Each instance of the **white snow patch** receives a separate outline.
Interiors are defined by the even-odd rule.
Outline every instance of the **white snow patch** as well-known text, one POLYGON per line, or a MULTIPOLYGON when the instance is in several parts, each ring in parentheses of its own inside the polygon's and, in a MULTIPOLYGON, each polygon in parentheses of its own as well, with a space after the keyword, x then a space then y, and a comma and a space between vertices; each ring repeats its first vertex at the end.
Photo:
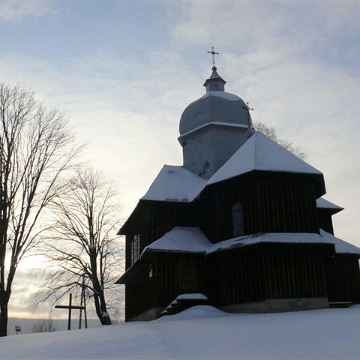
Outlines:
POLYGON ((175 315, 165 316, 155 321, 128 323, 83 330, 13 336, 1 339, 1 358, 10 360, 17 359, 88 359, 160 359, 267 359, 358 359, 360 351, 359 329, 360 305, 345 308, 264 314, 229 314, 208 306, 197 306, 175 315))
POLYGON ((141 199, 144 200, 167 201, 172 202, 190 202, 195 199, 206 185, 206 181, 198 176, 187 170, 181 166, 176 166, 164 165, 160 172, 146 193, 141 199))
POLYGON ((209 91, 203 96, 198 100, 200 100, 204 99, 210 96, 214 96, 219 97, 226 100, 233 101, 243 101, 240 97, 234 94, 222 91, 209 91))

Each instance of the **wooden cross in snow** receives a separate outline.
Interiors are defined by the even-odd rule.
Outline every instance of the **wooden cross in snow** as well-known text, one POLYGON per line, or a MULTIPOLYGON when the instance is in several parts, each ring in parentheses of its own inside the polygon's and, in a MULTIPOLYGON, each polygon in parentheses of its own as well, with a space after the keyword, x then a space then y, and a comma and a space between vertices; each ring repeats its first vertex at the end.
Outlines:
POLYGON ((82 310, 85 309, 85 306, 80 306, 72 305, 72 295, 70 292, 69 297, 69 305, 56 305, 55 308, 66 309, 68 309, 69 313, 68 314, 68 330, 71 330, 71 310, 74 309, 78 309, 82 310))

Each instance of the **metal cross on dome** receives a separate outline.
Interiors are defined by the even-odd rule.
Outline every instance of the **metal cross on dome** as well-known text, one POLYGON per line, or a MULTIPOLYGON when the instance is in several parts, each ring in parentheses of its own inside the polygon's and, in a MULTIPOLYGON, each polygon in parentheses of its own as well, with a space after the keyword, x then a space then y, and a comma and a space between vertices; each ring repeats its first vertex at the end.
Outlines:
POLYGON ((215 67, 215 55, 219 55, 219 54, 217 51, 216 53, 213 46, 211 51, 208 51, 206 52, 212 55, 212 59, 213 67, 215 67))
POLYGON ((249 106, 249 102, 247 102, 245 106, 241 107, 248 110, 249 111, 255 110, 249 106))
POLYGON ((248 126, 252 126, 251 116, 250 115, 250 111, 253 111, 254 109, 255 108, 251 108, 249 104, 249 102, 247 102, 242 108, 247 110, 247 118, 248 126))

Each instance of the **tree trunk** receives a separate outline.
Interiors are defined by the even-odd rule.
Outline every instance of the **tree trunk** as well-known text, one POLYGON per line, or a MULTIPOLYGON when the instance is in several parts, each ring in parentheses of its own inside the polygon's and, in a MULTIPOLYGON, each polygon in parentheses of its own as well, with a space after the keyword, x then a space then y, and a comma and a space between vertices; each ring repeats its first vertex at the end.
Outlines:
POLYGON ((97 315, 102 325, 112 325, 111 321, 110 316, 107 311, 104 294, 102 292, 98 294, 94 294, 95 306, 97 315))
POLYGON ((0 337, 8 336, 7 335, 8 315, 8 304, 10 297, 10 292, 5 290, 3 287, 3 283, 1 283, 0 286, 0 337))
POLYGON ((1 312, 0 317, 0 337, 8 336, 7 335, 8 316, 8 308, 7 303, 5 304, 1 304, 0 309, 1 312))

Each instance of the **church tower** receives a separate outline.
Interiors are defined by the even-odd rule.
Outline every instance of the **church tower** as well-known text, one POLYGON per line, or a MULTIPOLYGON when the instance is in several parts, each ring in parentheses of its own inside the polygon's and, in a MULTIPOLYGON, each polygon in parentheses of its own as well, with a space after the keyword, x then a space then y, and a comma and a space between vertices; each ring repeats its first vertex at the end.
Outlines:
POLYGON ((184 168, 205 179, 209 179, 240 147, 247 140, 248 131, 251 124, 251 119, 248 105, 238 96, 224 91, 226 82, 218 73, 213 59, 216 53, 212 47, 213 63, 212 74, 204 83, 206 90, 205 95, 199 99, 191 103, 184 111, 181 117, 179 129, 180 133, 179 141, 183 149, 183 164, 184 168))

